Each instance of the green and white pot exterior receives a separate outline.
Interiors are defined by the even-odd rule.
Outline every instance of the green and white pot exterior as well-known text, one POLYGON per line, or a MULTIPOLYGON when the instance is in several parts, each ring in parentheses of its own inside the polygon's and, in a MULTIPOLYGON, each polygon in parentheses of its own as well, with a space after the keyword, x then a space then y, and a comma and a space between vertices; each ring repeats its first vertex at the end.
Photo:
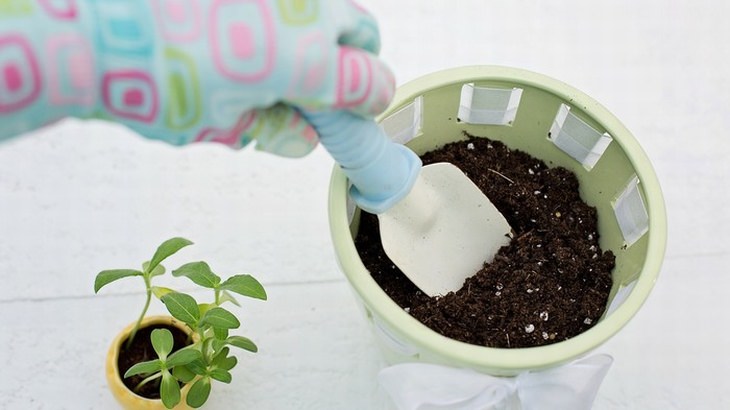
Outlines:
POLYGON ((359 225, 359 212, 348 198, 348 180, 337 166, 333 172, 329 194, 329 222, 338 261, 374 329, 387 361, 391 363, 419 361, 472 369, 496 376, 510 376, 529 370, 540 370, 571 362, 595 349, 619 331, 637 312, 647 298, 657 278, 664 255, 667 231, 665 206, 657 177, 647 157, 634 137, 616 117, 587 95, 566 84, 546 76, 519 69, 493 66, 474 66, 450 69, 424 76, 399 88, 391 107, 378 119, 392 139, 405 143, 418 154, 464 138, 464 132, 501 141, 511 148, 525 151, 553 166, 563 166, 575 172, 579 179, 582 199, 598 209, 600 244, 604 250, 612 250, 617 258, 607 312, 595 326, 582 334, 565 341, 541 347, 509 349, 488 348, 463 343, 440 335, 414 319, 387 296, 372 278, 360 259, 353 241, 359 225))

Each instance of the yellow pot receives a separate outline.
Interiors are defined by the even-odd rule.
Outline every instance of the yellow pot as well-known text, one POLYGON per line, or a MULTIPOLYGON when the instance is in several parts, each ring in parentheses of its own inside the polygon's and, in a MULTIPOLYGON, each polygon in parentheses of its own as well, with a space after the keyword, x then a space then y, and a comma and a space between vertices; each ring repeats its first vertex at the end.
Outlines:
MULTIPOLYGON (((107 354, 106 363, 106 376, 109 387, 114 396, 124 409, 133 410, 167 410, 160 399, 149 399, 141 396, 128 389, 124 383, 119 373, 118 362, 118 357, 121 346, 126 340, 131 332, 135 323, 132 323, 121 332, 117 336, 112 343, 107 354)), ((150 316, 145 318, 142 322, 140 328, 159 325, 175 327, 186 333, 190 330, 181 322, 169 316, 160 316, 150 316)), ((192 409, 186 403, 186 399, 187 393, 190 388, 190 384, 186 384, 182 389, 181 394, 181 402, 173 409, 180 410, 192 409)))

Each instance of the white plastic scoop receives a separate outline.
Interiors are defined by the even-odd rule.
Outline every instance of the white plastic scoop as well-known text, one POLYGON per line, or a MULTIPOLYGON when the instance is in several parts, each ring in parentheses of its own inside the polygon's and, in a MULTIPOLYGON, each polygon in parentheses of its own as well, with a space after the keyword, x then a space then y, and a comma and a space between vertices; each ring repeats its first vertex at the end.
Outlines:
POLYGON ((510 242, 511 228, 504 217, 474 183, 455 165, 448 163, 437 163, 424 166, 410 193, 390 209, 378 215, 382 242, 386 254, 423 292, 431 296, 442 295, 461 288, 465 279, 475 274, 487 261, 491 261, 499 249, 510 242))
POLYGON ((486 262, 491 261, 499 249, 510 242, 511 229, 504 217, 473 182, 453 164, 439 163, 422 167, 420 158, 406 147, 391 141, 376 123, 345 112, 306 114, 308 120, 318 132, 321 142, 339 164, 352 183, 351 195, 361 209, 378 215, 382 242, 386 254, 417 287, 430 296, 442 295, 461 288, 465 279, 475 274, 486 262))

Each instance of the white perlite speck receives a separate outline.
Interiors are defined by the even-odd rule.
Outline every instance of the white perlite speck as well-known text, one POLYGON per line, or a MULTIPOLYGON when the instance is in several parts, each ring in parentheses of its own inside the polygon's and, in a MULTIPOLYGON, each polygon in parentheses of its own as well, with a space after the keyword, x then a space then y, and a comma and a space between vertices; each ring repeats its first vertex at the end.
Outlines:
POLYGON ((529 324, 525 326, 525 332, 527 333, 531 333, 535 330, 535 326, 533 324, 529 324))

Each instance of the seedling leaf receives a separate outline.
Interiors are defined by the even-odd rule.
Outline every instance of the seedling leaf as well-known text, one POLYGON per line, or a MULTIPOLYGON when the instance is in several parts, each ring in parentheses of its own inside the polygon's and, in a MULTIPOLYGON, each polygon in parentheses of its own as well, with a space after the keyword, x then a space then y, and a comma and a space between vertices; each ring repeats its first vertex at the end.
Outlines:
POLYGON ((228 357, 219 364, 219 367, 226 370, 230 370, 237 365, 237 358, 233 356, 230 357, 228 357))
POLYGON ((254 353, 258 352, 258 348, 254 342, 247 338, 242 336, 231 336, 224 341, 231 346, 234 346, 254 353))
POLYGON ((149 267, 150 263, 151 262, 147 261, 142 264, 143 270, 145 272, 150 272, 149 275, 150 277, 159 276, 163 275, 166 271, 165 267, 161 265, 156 266, 152 272, 149 271, 149 267))
POLYGON ((188 391, 187 400, 186 400, 188 405, 194 408, 198 408, 202 406, 207 400, 210 394, 211 388, 211 383, 209 377, 203 377, 193 384, 190 390, 188 391))
POLYGON ((218 381, 225 383, 230 383, 232 379, 232 377, 230 373, 226 370, 222 369, 218 368, 220 369, 213 369, 210 373, 210 377, 218 381))
POLYGON ((220 350, 217 348, 215 348, 215 342, 218 341, 222 341, 226 339, 228 337, 229 331, 228 329, 218 328, 214 327, 213 329, 216 340, 214 342, 214 346, 215 350, 220 350))
POLYGON ((212 309, 216 307, 216 305, 211 303, 203 303, 198 305, 199 310, 201 318, 202 317, 204 317, 207 312, 212 309))
POLYGON ((175 253, 184 247, 192 244, 192 242, 184 238, 177 237, 169 239, 161 244, 157 249, 149 264, 147 272, 153 271, 162 261, 175 253))
POLYGON ((221 278, 211 271, 210 266, 205 262, 201 261, 199 262, 194 262, 186 264, 175 270, 171 273, 176 277, 183 276, 187 277, 195 283, 203 287, 213 289, 217 287, 221 282, 221 278))
POLYGON ((189 383, 195 378, 196 374, 190 370, 187 366, 181 366, 177 366, 173 368, 172 372, 175 377, 180 381, 184 383, 189 383))
POLYGON ((166 362, 167 369, 168 368, 186 365, 198 359, 202 358, 202 353, 198 350, 191 348, 186 348, 177 351, 171 355, 169 357, 166 362))
POLYGON ((208 324, 215 328, 230 329, 234 329, 240 327, 240 322, 233 314, 228 311, 224 309, 219 307, 214 308, 209 310, 204 316, 201 322, 203 324, 208 324))
MULTIPOLYGON (((220 350, 226 346, 225 337, 221 338, 218 338, 213 340, 212 345, 214 352, 219 352, 220 350)), ((228 331, 225 329, 221 329, 219 330, 223 330, 228 331)))
POLYGON ((193 327, 196 326, 200 316, 199 308, 194 298, 186 294, 175 292, 164 295, 161 300, 166 306, 171 315, 177 319, 193 327))
POLYGON ((239 307, 241 307, 240 303, 237 301, 231 293, 225 290, 223 290, 220 297, 219 301, 219 305, 221 305, 226 302, 230 302, 239 307))
POLYGON ((137 276, 142 276, 143 274, 141 271, 129 269, 117 269, 113 270, 105 270, 98 273, 95 280, 94 289, 96 294, 104 286, 110 283, 115 281, 126 277, 137 276))
POLYGON ((215 367, 220 368, 225 370, 229 370, 233 368, 237 364, 237 360, 234 356, 228 357, 230 349, 226 347, 219 352, 213 359, 211 364, 215 367))
POLYGON ((263 300, 267 299, 266 293, 263 287, 253 276, 246 274, 239 274, 231 277, 220 285, 220 289, 230 291, 241 295, 263 300))
POLYGON ((214 356, 214 357, 210 363, 214 366, 219 366, 222 361, 224 361, 230 351, 230 349, 226 347, 222 349, 214 356))
POLYGON ((162 362, 157 359, 149 361, 141 362, 136 364, 129 368, 124 375, 124 379, 135 375, 139 375, 150 374, 162 370, 162 362))
POLYGON ((206 374, 206 370, 207 371, 205 362, 201 359, 198 359, 193 361, 186 365, 187 368, 194 373, 198 375, 202 375, 206 374))
POLYGON ((160 394, 162 401, 166 408, 171 409, 179 403, 181 399, 181 394, 180 387, 177 380, 168 370, 163 370, 160 390, 160 394))
POLYGON ((159 299, 160 299, 167 294, 170 293, 174 292, 174 290, 169 288, 164 287, 152 286, 151 289, 154 295, 159 299))
POLYGON ((174 344, 172 333, 168 330, 163 328, 164 329, 154 329, 151 333, 151 342, 155 351, 158 355, 160 359, 164 361, 167 359, 167 355, 171 352, 174 344))

